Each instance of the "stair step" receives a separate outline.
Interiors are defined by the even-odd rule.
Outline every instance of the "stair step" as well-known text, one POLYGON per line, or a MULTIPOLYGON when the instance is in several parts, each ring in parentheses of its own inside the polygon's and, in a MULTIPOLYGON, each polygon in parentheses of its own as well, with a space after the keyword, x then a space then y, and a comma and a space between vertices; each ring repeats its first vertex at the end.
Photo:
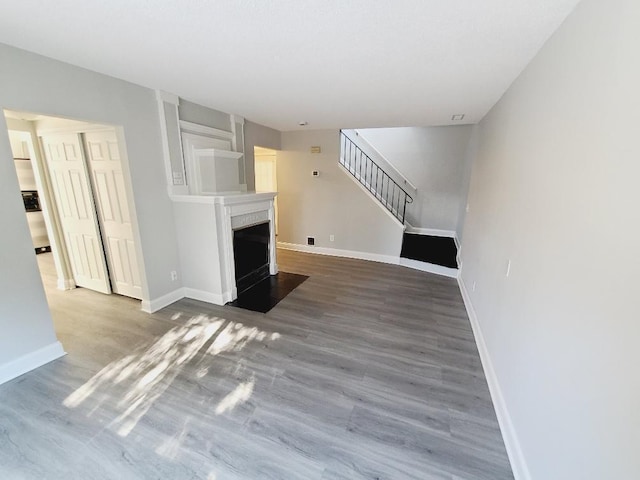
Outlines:
POLYGON ((457 269, 457 249, 454 239, 449 237, 440 237, 436 236, 405 233, 403 237, 403 241, 401 253, 400 257, 442 266, 449 268, 457 269))

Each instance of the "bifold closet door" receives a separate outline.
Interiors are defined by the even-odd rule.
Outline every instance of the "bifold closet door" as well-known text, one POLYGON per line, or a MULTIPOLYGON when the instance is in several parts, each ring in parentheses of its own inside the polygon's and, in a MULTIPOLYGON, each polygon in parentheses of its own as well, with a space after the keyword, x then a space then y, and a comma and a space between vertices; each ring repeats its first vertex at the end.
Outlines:
POLYGON ((42 140, 55 198, 67 249, 76 285, 105 293, 111 293, 110 285, 104 252, 86 164, 84 160, 80 135, 76 134, 43 135, 42 140))
POLYGON ((110 272, 113 292, 138 299, 142 298, 141 278, 137 258, 134 238, 126 192, 121 161, 116 134, 113 130, 83 133, 85 146, 94 192, 110 272))

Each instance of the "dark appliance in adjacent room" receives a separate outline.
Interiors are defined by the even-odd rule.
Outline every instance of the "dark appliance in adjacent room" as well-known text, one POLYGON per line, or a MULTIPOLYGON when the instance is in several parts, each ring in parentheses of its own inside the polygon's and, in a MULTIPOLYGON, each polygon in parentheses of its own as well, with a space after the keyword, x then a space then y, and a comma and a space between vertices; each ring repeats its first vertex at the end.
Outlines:
POLYGON ((36 253, 43 253, 51 251, 50 244, 38 191, 33 170, 30 159, 21 157, 13 159, 15 165, 25 210, 33 244, 36 253))
POLYGON ((26 211, 29 212, 41 211, 39 200, 38 191, 21 191, 22 196, 24 205, 26 211))

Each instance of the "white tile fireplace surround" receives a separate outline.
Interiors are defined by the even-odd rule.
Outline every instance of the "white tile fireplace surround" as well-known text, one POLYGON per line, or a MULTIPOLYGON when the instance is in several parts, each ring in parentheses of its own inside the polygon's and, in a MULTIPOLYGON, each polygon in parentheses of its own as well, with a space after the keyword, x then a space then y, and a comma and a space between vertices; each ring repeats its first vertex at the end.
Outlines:
POLYGON ((219 305, 223 305, 237 298, 232 231, 269 221, 269 271, 272 276, 277 273, 274 221, 274 199, 277 193, 234 193, 234 194, 210 196, 182 195, 171 195, 174 206, 180 255, 182 283, 184 289, 183 296, 219 305))

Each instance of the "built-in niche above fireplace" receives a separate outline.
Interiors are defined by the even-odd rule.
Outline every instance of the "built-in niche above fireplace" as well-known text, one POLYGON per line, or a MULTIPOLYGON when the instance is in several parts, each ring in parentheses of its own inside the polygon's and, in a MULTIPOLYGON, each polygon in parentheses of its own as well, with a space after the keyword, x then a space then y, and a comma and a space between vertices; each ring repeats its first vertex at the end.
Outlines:
POLYGON ((179 247, 182 287, 186 297, 221 305, 237 299, 238 291, 250 286, 268 275, 273 275, 277 273, 273 202, 276 192, 270 193, 250 193, 214 196, 172 195, 179 247), (267 266, 263 266, 266 254, 267 266), (240 248, 240 256, 235 252, 240 248))

